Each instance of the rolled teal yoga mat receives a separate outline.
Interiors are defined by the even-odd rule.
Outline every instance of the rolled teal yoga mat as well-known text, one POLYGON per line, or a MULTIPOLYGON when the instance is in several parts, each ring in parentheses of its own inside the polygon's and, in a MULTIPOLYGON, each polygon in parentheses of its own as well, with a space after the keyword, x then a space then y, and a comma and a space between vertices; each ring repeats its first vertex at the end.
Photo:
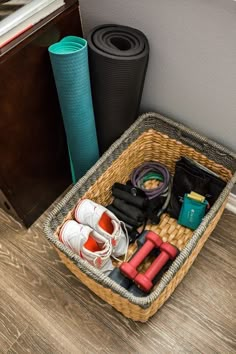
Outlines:
POLYGON ((49 47, 49 53, 63 118, 67 138, 68 150, 70 158, 72 177, 74 183, 96 162, 99 156, 97 139, 92 100, 88 62, 87 41, 83 38, 72 36, 64 37, 60 42, 54 44, 49 47))

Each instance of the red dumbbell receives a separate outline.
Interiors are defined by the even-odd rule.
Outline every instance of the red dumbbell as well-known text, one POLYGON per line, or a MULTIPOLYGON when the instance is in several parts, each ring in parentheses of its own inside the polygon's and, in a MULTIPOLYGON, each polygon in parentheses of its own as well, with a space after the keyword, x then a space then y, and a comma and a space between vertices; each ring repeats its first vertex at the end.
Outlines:
POLYGON ((148 232, 146 236, 146 240, 144 244, 135 254, 131 259, 129 262, 125 262, 120 266, 120 270, 124 275, 130 279, 134 279, 138 273, 137 268, 149 254, 154 248, 159 248, 162 243, 163 243, 161 238, 155 233, 151 231, 149 232, 148 232))
POLYGON ((134 280, 135 282, 143 291, 148 292, 153 286, 154 285, 152 281, 164 266, 167 262, 170 258, 170 260, 174 260, 180 251, 174 246, 167 242, 161 244, 160 248, 161 252, 146 271, 146 272, 142 274, 140 273, 136 276, 134 280))

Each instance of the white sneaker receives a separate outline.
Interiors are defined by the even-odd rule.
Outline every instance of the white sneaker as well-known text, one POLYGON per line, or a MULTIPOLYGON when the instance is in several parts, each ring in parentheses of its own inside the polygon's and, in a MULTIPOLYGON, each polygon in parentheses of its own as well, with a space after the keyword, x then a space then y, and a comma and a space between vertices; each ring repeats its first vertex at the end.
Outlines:
POLYGON ((110 256, 111 256, 112 248, 110 242, 89 227, 84 225, 80 224, 73 220, 69 220, 64 223, 61 229, 59 235, 59 240, 66 246, 73 250, 77 254, 82 258, 86 260, 95 267, 102 271, 104 273, 110 273, 114 268, 112 264, 110 256))
POLYGON ((128 249, 129 241, 127 232, 124 232, 121 225, 124 223, 120 222, 116 216, 104 207, 88 199, 80 200, 75 209, 75 218, 79 223, 90 226, 93 229, 108 240, 110 240, 113 248, 112 255, 118 257, 122 255, 126 255, 128 249))

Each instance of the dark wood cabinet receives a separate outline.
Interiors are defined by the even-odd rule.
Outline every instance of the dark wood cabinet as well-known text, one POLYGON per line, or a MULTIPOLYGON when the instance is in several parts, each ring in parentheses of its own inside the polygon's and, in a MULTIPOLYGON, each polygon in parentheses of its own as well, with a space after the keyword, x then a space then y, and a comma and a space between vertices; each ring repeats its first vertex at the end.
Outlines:
POLYGON ((0 59, 0 190, 0 206, 19 219, 27 226, 31 225, 41 214, 71 183, 71 177, 64 128, 48 53, 48 46, 66 35, 82 35, 79 9, 77 1, 68 1, 64 7, 26 34, 24 38, 18 38, 18 43, 12 43, 12 47, 2 52, 0 59))

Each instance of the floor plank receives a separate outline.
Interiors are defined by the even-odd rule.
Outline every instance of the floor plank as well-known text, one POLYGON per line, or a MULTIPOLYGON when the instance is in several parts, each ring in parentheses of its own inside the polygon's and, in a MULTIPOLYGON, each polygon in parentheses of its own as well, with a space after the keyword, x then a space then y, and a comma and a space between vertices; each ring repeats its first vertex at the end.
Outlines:
MULTIPOLYGON (((57 351, 57 344, 54 345, 52 340, 50 337, 50 334, 43 333, 42 331, 38 332, 36 329, 31 326, 28 326, 25 331, 21 334, 17 341, 11 346, 7 353, 10 354, 27 354, 25 353, 39 354, 52 353, 57 351), (49 342, 48 338, 50 338, 49 342)), ((58 353, 62 353, 61 351, 59 352, 58 350, 58 353)))
POLYGON ((27 320, 23 317, 14 299, 10 296, 2 289, 0 289, 0 342, 1 346, 0 347, 3 352, 6 352, 9 347, 17 341, 20 336, 28 326, 27 320))
POLYGON ((226 210, 216 229, 195 262, 188 274, 171 297, 158 313, 145 324, 137 323, 127 319, 117 312, 110 306, 94 295, 68 271, 44 236, 42 230, 45 215, 40 218, 30 229, 26 230, 0 209, 0 353, 51 353, 155 353, 166 354, 181 353, 227 354, 236 352, 235 321, 235 292, 236 216, 226 210))

